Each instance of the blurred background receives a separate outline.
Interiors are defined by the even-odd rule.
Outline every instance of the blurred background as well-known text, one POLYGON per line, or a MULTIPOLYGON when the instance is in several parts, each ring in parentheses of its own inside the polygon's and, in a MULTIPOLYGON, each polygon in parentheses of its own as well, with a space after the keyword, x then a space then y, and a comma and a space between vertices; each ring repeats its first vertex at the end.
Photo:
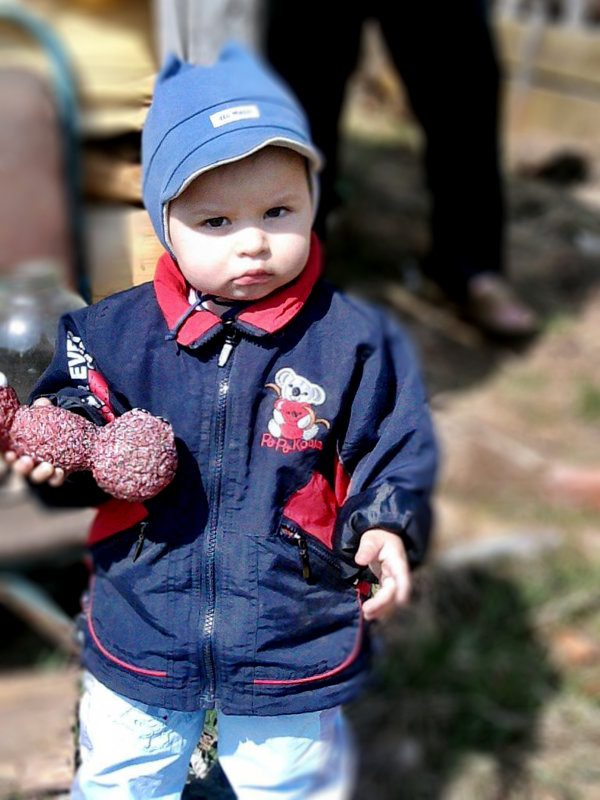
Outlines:
MULTIPOLYGON (((385 650, 373 689, 349 710, 362 755, 357 797, 462 800, 594 800, 600 796, 600 201, 600 4, 595 0, 495 0, 488 5, 502 73, 502 168, 506 186, 507 270, 512 283, 541 317, 540 333, 518 346, 486 337, 430 288, 420 266, 428 249, 430 200, 423 179, 423 137, 375 20, 364 24, 359 65, 348 82, 340 130, 339 206, 328 222, 328 277, 340 286, 391 308, 409 332, 420 354, 443 452, 433 549, 428 563, 418 574, 411 606, 379 630, 385 650)), ((151 279, 160 248, 141 203, 140 134, 161 57, 171 47, 195 61, 209 62, 229 35, 262 48, 263 10, 260 0, 184 2, 179 0, 26 0, 0 4, 0 367, 24 399, 50 358, 59 313, 151 279)), ((87 580, 85 541, 91 510, 45 511, 0 461, 0 798, 66 797, 74 763, 73 725, 78 688, 77 644, 72 627, 87 580)), ((190 797, 228 797, 216 767, 189 788, 190 797)), ((201 776, 214 759, 214 730, 205 737, 196 769, 201 776)), ((447 66, 431 53, 431 68, 443 72, 447 66)), ((448 129, 461 124, 449 113, 448 129)))

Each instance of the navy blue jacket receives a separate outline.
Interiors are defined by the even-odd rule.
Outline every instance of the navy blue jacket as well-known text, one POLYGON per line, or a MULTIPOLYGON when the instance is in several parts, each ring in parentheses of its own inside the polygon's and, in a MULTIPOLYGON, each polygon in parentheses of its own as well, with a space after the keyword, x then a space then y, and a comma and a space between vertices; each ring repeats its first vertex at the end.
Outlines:
POLYGON ((333 289, 320 278, 320 253, 315 239, 307 267, 295 283, 249 307, 228 323, 204 309, 190 314, 186 284, 169 254, 161 257, 154 280, 62 317, 54 360, 33 392, 101 421, 137 406, 171 421, 178 441, 179 467, 173 484, 144 505, 108 499, 85 472, 71 476, 53 497, 100 507, 90 537, 93 571, 83 657, 84 665, 111 689, 134 699, 179 710, 218 707, 225 713, 261 715, 310 711, 348 702, 364 681, 370 646, 360 607, 363 578, 353 560, 361 533, 377 525, 399 533, 414 566, 424 557, 430 528, 430 500, 436 465, 436 446, 418 366, 404 335, 386 314, 333 289))

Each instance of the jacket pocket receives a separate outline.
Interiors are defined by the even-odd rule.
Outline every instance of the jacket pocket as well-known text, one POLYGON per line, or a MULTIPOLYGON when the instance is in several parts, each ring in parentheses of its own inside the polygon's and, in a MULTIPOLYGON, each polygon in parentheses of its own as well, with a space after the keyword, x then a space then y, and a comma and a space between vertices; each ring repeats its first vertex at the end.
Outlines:
POLYGON ((148 517, 148 509, 140 502, 131 502, 111 498, 100 506, 91 527, 88 537, 88 546, 94 546, 118 533, 124 532, 148 517))
POLYGON ((357 591, 342 581, 335 557, 324 545, 291 521, 285 518, 278 532, 262 544, 259 556, 260 585, 259 590, 260 617, 258 622, 255 684, 263 686, 285 686, 334 679, 352 665, 362 650, 362 615, 357 591))
POLYGON ((87 626, 91 642, 103 657, 119 668, 137 674, 161 678, 166 677, 168 656, 173 646, 173 624, 165 610, 165 588, 168 584, 168 556, 164 554, 165 544, 146 541, 146 523, 142 522, 119 534, 103 541, 91 548, 94 565, 94 576, 91 582, 89 604, 87 611, 87 626))
POLYGON ((336 459, 334 471, 333 487, 321 473, 315 471, 308 482, 293 494, 287 501, 283 510, 283 516, 303 530, 310 536, 320 542, 331 551, 333 544, 333 535, 337 517, 339 510, 346 498, 349 484, 349 479, 340 461, 336 459))
POLYGON ((316 539, 291 520, 284 518, 280 528, 280 535, 284 541, 296 549, 299 570, 306 583, 312 585, 319 581, 333 582, 337 583, 340 577, 339 565, 333 553, 316 539))

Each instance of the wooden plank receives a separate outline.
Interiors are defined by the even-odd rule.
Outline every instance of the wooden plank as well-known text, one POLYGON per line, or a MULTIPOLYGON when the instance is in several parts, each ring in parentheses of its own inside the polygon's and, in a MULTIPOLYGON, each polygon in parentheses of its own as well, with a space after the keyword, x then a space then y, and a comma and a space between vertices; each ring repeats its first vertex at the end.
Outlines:
MULTIPOLYGON (((72 2, 68 0, 21 0, 25 9, 38 15, 62 41, 77 77, 84 133, 89 136, 105 136, 141 128, 151 96, 158 63, 154 42, 154 20, 151 0, 72 2)), ((48 60, 37 42, 14 26, 0 21, 0 63, 24 62, 37 64, 38 68, 47 68, 48 60)))
POLYGON ((509 167, 527 160, 536 152, 573 148, 589 152, 597 150, 600 125, 600 37, 597 30, 573 28, 531 20, 529 24, 500 18, 494 24, 500 55, 506 77, 504 97, 504 125, 506 160, 509 167))
POLYGON ((55 797, 58 792, 67 792, 74 774, 75 747, 73 730, 79 689, 79 668, 69 667, 61 670, 30 670, 3 674, 0 683, 0 796, 4 798, 13 797, 55 797))
POLYGON ((516 85, 508 86, 505 108, 505 130, 508 150, 512 151, 528 139, 539 137, 564 149, 572 147, 598 150, 598 132, 600 128, 600 103, 591 100, 538 87, 531 87, 524 95, 516 85))
POLYGON ((19 573, 0 572, 0 603, 9 609, 44 638, 62 650, 69 655, 75 656, 79 655, 80 649, 75 637, 75 622, 65 614, 62 610, 42 588, 29 580, 19 573))
POLYGON ((565 92, 580 94, 595 95, 600 103, 600 36, 595 29, 579 29, 547 24, 538 29, 527 24, 504 20, 500 20, 494 24, 500 56, 514 78, 522 68, 531 69, 531 80, 534 85, 540 83, 547 86, 561 86, 565 92))
POLYGON ((141 165, 116 157, 97 149, 84 151, 83 164, 83 185, 84 195, 89 198, 101 199, 105 201, 117 201, 127 203, 141 203, 142 198, 141 187, 141 165))
POLYGON ((84 137, 90 139, 106 139, 133 131, 141 131, 147 114, 147 107, 117 106, 94 108, 83 108, 81 112, 81 131, 84 137))
POLYGON ((143 209, 129 206, 107 205, 89 205, 86 212, 86 231, 87 253, 93 300, 98 300, 106 296, 152 279, 157 261, 164 249, 156 237, 147 212, 143 209))

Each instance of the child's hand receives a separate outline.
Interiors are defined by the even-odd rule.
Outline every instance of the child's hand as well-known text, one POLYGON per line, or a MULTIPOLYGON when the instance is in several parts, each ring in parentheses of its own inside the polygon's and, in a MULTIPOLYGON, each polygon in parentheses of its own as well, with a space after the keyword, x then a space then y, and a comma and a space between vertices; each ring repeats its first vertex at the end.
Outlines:
POLYGON ((370 529, 362 535, 354 561, 361 566, 368 566, 378 579, 380 585, 378 591, 363 604, 363 613, 366 620, 385 619, 398 607, 403 605, 409 598, 411 587, 411 579, 408 561, 403 542, 397 534, 381 529, 370 529))
MULTIPOLYGON (((36 462, 31 457, 25 456, 19 457, 12 451, 6 451, 3 455, 5 460, 14 470, 18 474, 29 479, 33 483, 40 484, 46 482, 53 487, 59 487, 64 483, 66 476, 63 470, 47 462, 36 462)), ((52 405, 51 401, 46 398, 40 398, 33 403, 34 406, 45 406, 52 405)))

